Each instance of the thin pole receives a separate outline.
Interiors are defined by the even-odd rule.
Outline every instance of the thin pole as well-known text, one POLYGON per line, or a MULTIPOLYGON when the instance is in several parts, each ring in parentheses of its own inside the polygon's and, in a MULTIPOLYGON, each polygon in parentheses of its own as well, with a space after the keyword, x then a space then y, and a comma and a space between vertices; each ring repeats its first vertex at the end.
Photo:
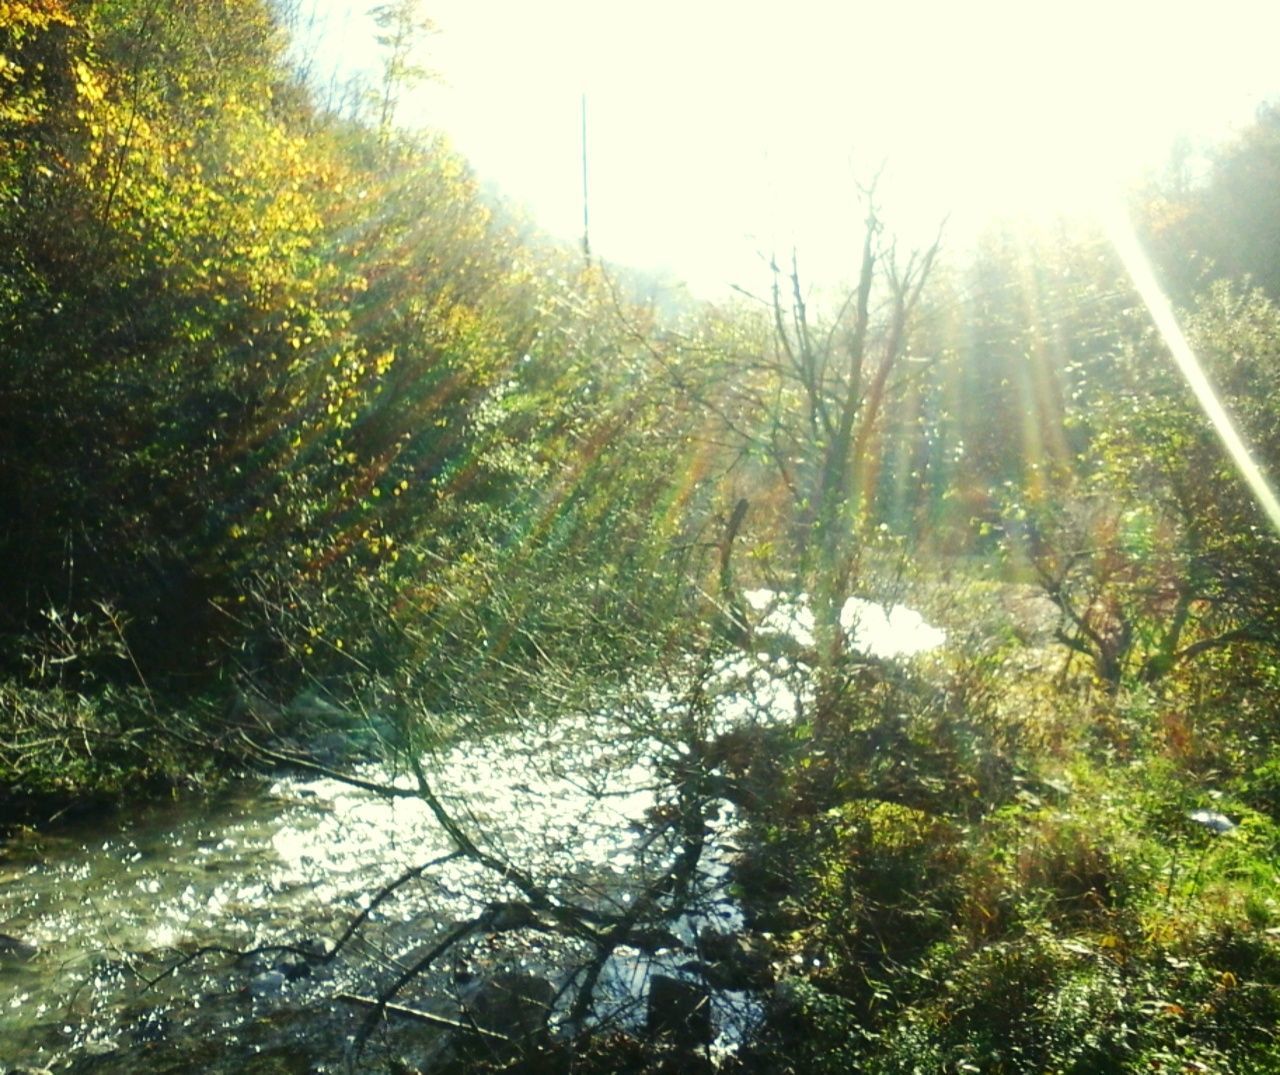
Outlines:
POLYGON ((584 91, 581 95, 581 137, 583 225, 582 247, 585 261, 589 266, 591 259, 591 251, 589 237, 589 197, 588 174, 587 125, 587 98, 584 91))

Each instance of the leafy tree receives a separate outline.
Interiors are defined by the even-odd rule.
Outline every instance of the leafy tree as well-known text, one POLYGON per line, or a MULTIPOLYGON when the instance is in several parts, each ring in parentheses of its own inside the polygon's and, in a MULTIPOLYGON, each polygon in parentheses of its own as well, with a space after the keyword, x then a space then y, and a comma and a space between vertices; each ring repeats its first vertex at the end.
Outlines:
POLYGON ((1015 571, 1027 537, 1017 505, 1055 499, 1070 482, 1081 454, 1087 452, 1097 424, 1098 400, 1110 391, 1116 350, 1147 323, 1117 259, 1102 235, 1062 223, 1040 229, 993 225, 970 250, 934 275, 921 303, 915 347, 928 360, 913 377, 903 379, 888 416, 893 431, 877 494, 877 516, 920 548, 990 557, 1005 543, 1013 555, 1015 571))
MULTIPOLYGON (((1031 556, 1046 588, 1067 617, 1063 640, 1092 659, 1104 680, 1116 687, 1128 673, 1149 681, 1160 678, 1184 662, 1219 648, 1251 644, 1273 648, 1280 639, 1275 615, 1278 579, 1274 567, 1278 541, 1158 339, 1151 334, 1126 348, 1116 362, 1114 394, 1097 401, 1096 430, 1075 496, 1058 499, 1037 520, 1031 556)), ((1242 293, 1223 283, 1210 291, 1188 323, 1190 337, 1229 411, 1233 413, 1263 466, 1272 474, 1280 458, 1272 417, 1277 403, 1271 367, 1280 324, 1274 306, 1260 292, 1242 293)))
POLYGON ((1263 104, 1254 121, 1235 138, 1207 152, 1203 174, 1181 181, 1156 183, 1147 200, 1145 225, 1150 245, 1176 300, 1190 306, 1207 281, 1228 280, 1260 287, 1273 299, 1280 298, 1280 277, 1274 255, 1280 233, 1280 109, 1275 104, 1263 104))
POLYGON ((9 628, 21 629, 51 603, 87 608, 108 599, 133 620, 132 639, 157 667, 216 663, 204 643, 245 624, 245 580, 358 573, 392 556, 395 543, 420 530, 435 500, 416 496, 417 513, 382 508, 473 450, 466 417, 523 347, 536 304, 512 261, 461 161, 440 142, 403 143, 390 152, 359 126, 301 120, 298 89, 282 74, 282 43, 267 7, 248 0, 230 10, 203 5, 103 4, 83 19, 26 16, 11 50, 13 70, 43 72, 24 112, 5 128, 7 172, 0 318, 5 326, 5 454, 0 479, 11 522, 5 534, 9 628))

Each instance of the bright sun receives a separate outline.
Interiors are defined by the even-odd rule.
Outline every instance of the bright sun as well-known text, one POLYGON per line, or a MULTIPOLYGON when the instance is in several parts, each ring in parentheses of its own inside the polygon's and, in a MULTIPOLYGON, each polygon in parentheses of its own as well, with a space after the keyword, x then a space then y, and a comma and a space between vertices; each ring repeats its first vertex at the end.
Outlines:
MULTIPOLYGON (((1207 138, 1248 119, 1257 103, 1280 88, 1271 45, 1280 38, 1280 4, 1264 0, 1199 5, 1117 0, 868 3, 800 0, 786 6, 749 0, 653 0, 641 6, 574 0, 438 0, 423 7, 440 26, 423 59, 443 76, 410 101, 400 120, 446 129, 480 174, 528 206, 546 229, 570 239, 581 233, 579 99, 588 94, 593 247, 615 261, 672 269, 707 294, 759 271, 759 254, 798 246, 818 275, 834 274, 858 225, 854 181, 888 162, 881 190, 889 217, 906 235, 923 234, 949 214, 951 234, 969 234, 995 213, 1088 212, 1094 200, 1166 160, 1174 137, 1207 138)), ((337 34, 345 65, 367 63, 348 28, 337 34)), ((315 0, 332 18, 350 3, 315 0)))

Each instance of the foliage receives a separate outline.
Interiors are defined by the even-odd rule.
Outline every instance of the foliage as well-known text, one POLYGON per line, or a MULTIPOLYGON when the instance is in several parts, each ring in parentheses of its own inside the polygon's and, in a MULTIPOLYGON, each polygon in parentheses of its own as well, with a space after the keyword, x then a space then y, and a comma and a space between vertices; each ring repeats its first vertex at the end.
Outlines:
MULTIPOLYGON (((1153 339, 1127 347, 1116 362, 1112 392, 1096 403, 1097 430, 1069 493, 1023 511, 1030 558, 1045 589, 1063 613, 1062 641, 1091 659, 1101 679, 1115 689, 1127 675, 1150 682, 1218 648, 1255 645, 1273 648, 1277 640, 1275 554, 1278 542, 1204 416, 1195 407, 1186 388, 1153 339)), ((1274 385, 1269 375, 1278 328, 1275 308, 1259 294, 1239 295, 1223 284, 1209 293, 1189 323, 1191 338, 1220 393, 1267 473, 1275 468, 1274 385)))
MULTIPOLYGON (((8 826, 91 805, 110 805, 149 788, 155 791, 194 786, 210 774, 183 749, 179 738, 197 703, 191 702, 182 716, 157 710, 156 701, 145 690, 109 688, 91 695, 56 686, 23 687, 8 681, 0 685, 0 723, 6 731, 0 753, 0 799, 8 826)), ((205 766, 214 760, 205 754, 205 766)))
MULTIPOLYGON (((787 799, 764 803, 751 822, 761 845, 742 880, 755 925, 783 939, 786 975, 747 1070, 917 1072, 981 1071, 1134 1072, 1176 1064, 1208 1071, 1267 1071, 1280 1055, 1273 1027, 1280 996, 1280 949, 1271 928, 1280 905, 1271 861, 1278 832, 1273 821, 1205 791, 1179 764, 1135 762, 1126 774, 1079 759, 1053 781, 1025 770, 1030 757, 1012 757, 1017 776, 1000 788, 982 786, 977 815, 915 782, 916 806, 876 796, 847 798, 847 784, 808 777, 828 761, 809 747, 795 750, 783 767, 787 799), (1191 820, 1191 812, 1210 805, 1241 820, 1237 830, 1219 836, 1191 820)), ((953 762, 944 786, 962 786, 974 777, 953 762)), ((1250 785, 1266 796, 1267 770, 1250 785)), ((992 667, 990 676, 1026 674, 992 667)))
MULTIPOLYGON (((561 510, 550 487, 558 470, 577 470, 564 500, 596 521, 558 525, 551 544, 623 521, 625 502, 642 503, 663 493, 615 483, 588 506, 590 484, 610 469, 603 446, 634 449, 619 420, 658 405, 634 401, 618 355, 602 378, 609 341, 592 324, 605 300, 581 295, 570 267, 514 244, 493 224, 463 164, 441 140, 385 137, 308 111, 281 75, 280 42, 266 8, 247 0, 230 13, 202 6, 103 5, 81 23, 28 20, 17 57, 43 56, 46 82, 61 74, 76 111, 36 107, 10 131, 2 303, 7 370, 0 490, 11 522, 4 535, 8 630, 22 630, 53 599, 81 610, 106 599, 128 615, 135 652, 150 671, 197 673, 217 666, 227 644, 254 664, 254 622, 280 624, 280 594, 307 594, 306 632, 332 632, 350 611, 322 624, 347 589, 418 587, 425 568, 439 591, 453 585, 437 566, 474 561, 486 547, 499 558, 561 510), (202 55, 205 40, 219 43, 213 66, 202 55)), ((293 653, 305 656, 309 642, 292 638, 293 653)))
POLYGON ((1096 397, 1105 390, 1110 355, 1139 325, 1134 298, 1105 239, 1090 228, 991 226, 963 261, 943 267, 924 296, 916 347, 929 361, 894 400, 879 492, 881 518, 919 548, 991 558, 1003 540, 1017 557, 1027 536, 1024 522, 1013 509, 1017 503, 1051 501, 1071 473, 1077 455, 1088 450, 1096 397))
POLYGON ((1274 101, 1259 106, 1254 119, 1231 138, 1204 151, 1202 162, 1196 162, 1187 145, 1172 160, 1172 173, 1148 192, 1149 203, 1145 230, 1177 300, 1188 305, 1213 281, 1228 281, 1240 286, 1259 287, 1272 299, 1280 299, 1280 283, 1274 257, 1280 223, 1280 204, 1277 200, 1277 178, 1280 174, 1280 110, 1274 101))

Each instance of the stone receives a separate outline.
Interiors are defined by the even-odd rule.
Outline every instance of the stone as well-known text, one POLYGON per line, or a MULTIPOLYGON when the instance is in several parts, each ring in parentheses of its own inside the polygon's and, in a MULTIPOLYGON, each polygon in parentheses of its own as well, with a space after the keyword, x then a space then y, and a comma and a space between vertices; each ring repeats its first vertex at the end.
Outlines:
POLYGON ((648 1004, 648 1028, 655 1036, 671 1038, 678 1046, 689 1048, 708 1045, 714 1038, 711 1014, 710 996, 706 988, 698 983, 655 973, 650 980, 648 1004))
POLYGON ((756 938, 704 929, 699 937, 698 948, 704 959, 699 969, 709 984, 718 989, 741 990, 762 989, 772 985, 774 976, 768 946, 756 938))
POLYGON ((312 967, 306 959, 298 957, 282 960, 273 969, 284 975, 288 981, 295 982, 312 975, 312 967))
POLYGON ((131 1040, 136 1044, 147 1044, 162 1041, 168 1036, 171 1028, 171 1020, 167 1012, 160 1008, 152 1008, 141 1013, 130 1026, 129 1033, 131 1040))
POLYGON ((29 942, 7 934, 0 933, 0 961, 27 962, 34 958, 39 952, 39 946, 33 942, 29 942))
POLYGON ((258 998, 277 996, 283 992, 288 980, 283 972, 276 970, 271 970, 257 975, 251 979, 248 985, 248 991, 253 997, 258 998))
POLYGON ((1238 827, 1236 823, 1222 813, 1206 809, 1198 809, 1189 812, 1187 816, 1191 821, 1218 835, 1224 835, 1235 831, 1238 827))
POLYGON ((556 998, 556 990, 548 980, 536 975, 519 971, 508 971, 480 981, 463 999, 465 1013, 481 1028, 515 1040, 541 1037, 545 1034, 548 1020, 556 998))

